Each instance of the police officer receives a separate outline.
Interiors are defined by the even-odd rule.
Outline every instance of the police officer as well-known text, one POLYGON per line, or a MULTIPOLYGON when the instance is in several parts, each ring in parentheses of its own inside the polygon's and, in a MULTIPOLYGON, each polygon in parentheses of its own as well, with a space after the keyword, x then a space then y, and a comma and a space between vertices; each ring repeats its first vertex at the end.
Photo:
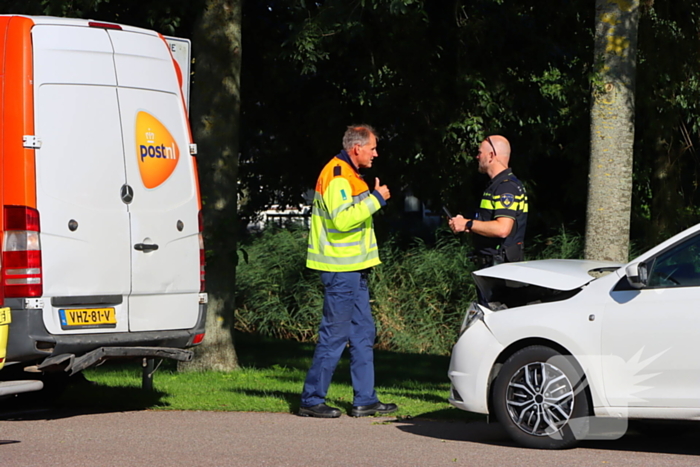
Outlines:
POLYGON ((469 219, 459 215, 449 220, 450 227, 455 233, 464 232, 474 234, 477 257, 477 264, 482 268, 505 262, 521 261, 523 257, 523 247, 528 209, 527 194, 522 184, 515 176, 509 167, 510 145, 505 137, 497 135, 489 136, 481 143, 477 157, 479 172, 488 175, 491 180, 482 197, 475 219, 469 219))
POLYGON ((369 268, 380 263, 372 219, 372 215, 384 206, 390 197, 390 190, 377 179, 372 193, 359 172, 359 168, 371 168, 373 159, 378 157, 376 131, 369 125, 348 126, 343 138, 343 150, 324 167, 317 181, 311 219, 311 229, 307 254, 307 267, 320 271, 321 280, 325 289, 323 315, 319 330, 319 337, 312 364, 306 376, 298 415, 326 418, 335 418, 341 415, 340 410, 325 404, 325 399, 335 368, 345 348, 349 343, 351 376, 354 393, 352 417, 391 413, 397 410, 396 404, 380 402, 374 389, 373 347, 375 338, 375 326, 371 311, 367 281, 369 268))

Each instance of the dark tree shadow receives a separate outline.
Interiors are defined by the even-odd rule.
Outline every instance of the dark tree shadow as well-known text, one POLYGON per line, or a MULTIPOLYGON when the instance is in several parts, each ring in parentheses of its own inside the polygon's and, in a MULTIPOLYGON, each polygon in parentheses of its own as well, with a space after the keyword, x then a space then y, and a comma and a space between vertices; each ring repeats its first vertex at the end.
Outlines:
POLYGON ((167 403, 162 400, 167 393, 155 390, 145 391, 140 388, 120 386, 109 386, 95 383, 82 379, 77 383, 69 384, 58 397, 41 391, 21 394, 2 400, 0 407, 0 421, 41 420, 52 420, 96 413, 108 413, 143 410, 156 407, 167 407, 167 403))

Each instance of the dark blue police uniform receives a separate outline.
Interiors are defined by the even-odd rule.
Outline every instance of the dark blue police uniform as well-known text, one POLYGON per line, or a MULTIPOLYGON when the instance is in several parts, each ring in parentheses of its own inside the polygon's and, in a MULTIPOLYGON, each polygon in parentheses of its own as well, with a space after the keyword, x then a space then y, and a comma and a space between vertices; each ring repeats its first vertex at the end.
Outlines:
POLYGON ((501 217, 506 217, 514 220, 514 225, 510 234, 505 238, 486 237, 479 235, 474 236, 478 261, 483 267, 504 262, 522 261, 523 257, 523 249, 528 209, 528 201, 527 194, 522 183, 515 176, 510 168, 504 170, 492 178, 489 185, 483 194, 477 214, 477 219, 483 221, 491 221, 501 217))

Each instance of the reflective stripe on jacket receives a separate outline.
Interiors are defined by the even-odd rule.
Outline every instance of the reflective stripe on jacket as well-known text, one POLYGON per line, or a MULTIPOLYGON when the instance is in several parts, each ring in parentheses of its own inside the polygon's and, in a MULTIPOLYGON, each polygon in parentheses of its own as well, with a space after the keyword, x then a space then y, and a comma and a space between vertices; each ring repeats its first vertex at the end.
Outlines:
POLYGON ((351 164, 342 159, 344 152, 331 160, 323 169, 318 179, 316 186, 311 219, 311 228, 307 253, 307 267, 316 270, 336 272, 357 271, 380 264, 377 244, 372 222, 372 215, 382 207, 377 197, 371 194, 367 185, 351 164))

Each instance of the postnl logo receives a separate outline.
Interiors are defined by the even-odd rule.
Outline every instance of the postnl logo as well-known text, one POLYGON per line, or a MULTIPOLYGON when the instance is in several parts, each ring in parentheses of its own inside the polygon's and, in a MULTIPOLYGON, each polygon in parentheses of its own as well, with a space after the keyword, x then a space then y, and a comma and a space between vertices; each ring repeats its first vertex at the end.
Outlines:
POLYGON ((138 164, 142 180, 146 188, 150 189, 158 187, 170 177, 177 165, 180 155, 177 143, 165 126, 152 115, 144 111, 139 111, 136 118, 136 147, 138 158, 138 164))

